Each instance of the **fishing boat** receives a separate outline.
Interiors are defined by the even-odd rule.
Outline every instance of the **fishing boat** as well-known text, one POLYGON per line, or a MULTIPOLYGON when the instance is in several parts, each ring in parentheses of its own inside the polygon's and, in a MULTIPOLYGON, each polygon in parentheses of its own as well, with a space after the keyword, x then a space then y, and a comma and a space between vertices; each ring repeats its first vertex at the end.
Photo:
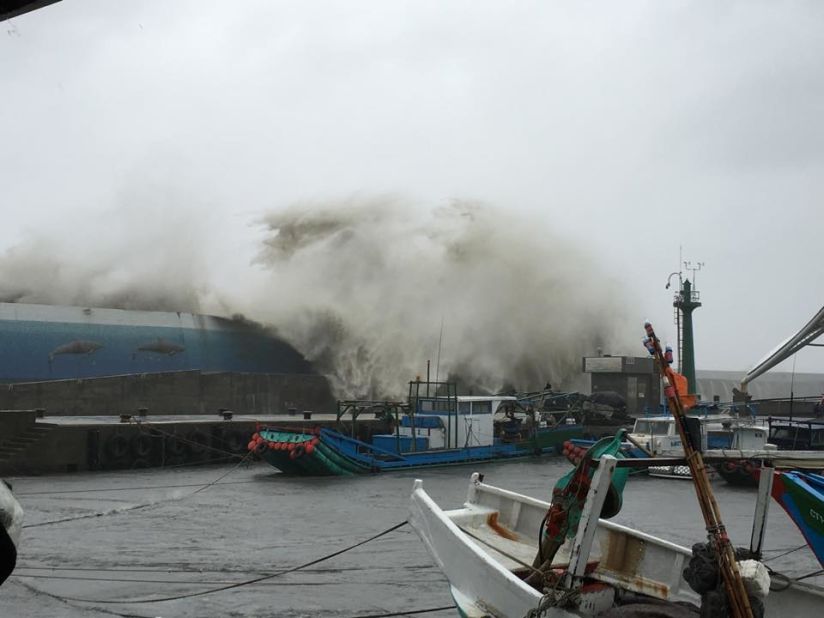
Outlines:
POLYGON ((824 566, 824 476, 796 470, 795 471, 775 472, 772 490, 772 497, 781 505, 796 524, 821 565, 824 566))
POLYGON ((745 552, 733 548, 715 500, 701 451, 700 432, 694 432, 675 386, 672 371, 651 323, 645 323, 645 345, 660 367, 665 395, 681 439, 683 461, 689 468, 707 533, 707 543, 693 545, 691 550, 633 529, 604 521, 619 512, 627 466, 649 465, 654 459, 621 458, 622 431, 593 445, 570 472, 555 483, 549 503, 484 484, 482 476, 473 474, 466 503, 461 509, 445 512, 427 495, 420 480, 414 483, 409 520, 450 583, 451 593, 462 616, 570 618, 577 616, 626 616, 621 606, 629 599, 638 602, 634 615, 667 615, 659 603, 669 603, 683 615, 730 616, 734 618, 808 616, 817 615, 824 601, 824 588, 796 580, 781 579, 779 592, 770 594, 774 576, 761 561, 773 476, 764 474, 759 483, 750 547, 745 552))
MULTIPOLYGON (((405 469, 503 460, 560 453, 564 441, 582 435, 583 427, 565 414, 540 413, 534 409, 520 407, 516 397, 503 395, 473 396, 455 396, 454 384, 413 381, 410 385, 410 396, 406 404, 398 403, 383 407, 394 432, 372 435, 369 442, 354 437, 354 422, 357 412, 353 413, 352 435, 328 428, 301 429, 289 430, 261 427, 247 446, 272 466, 285 473, 300 475, 347 475, 405 469)), ((339 406, 339 420, 341 407, 357 411, 358 406, 339 406)))
MULTIPOLYGON (((751 419, 743 419, 726 413, 706 414, 696 414, 693 408, 688 415, 688 424, 696 436, 696 443, 701 445, 701 450, 718 449, 757 450, 767 447, 767 429, 754 424, 751 419)), ((670 415, 660 415, 637 418, 622 447, 622 451, 626 457, 668 459, 681 454, 683 448, 674 417, 670 415)), ((692 477, 687 466, 666 463, 661 465, 652 464, 645 468, 650 476, 688 480, 692 477)), ((719 473, 733 483, 736 475, 748 475, 751 479, 753 466, 745 466, 743 461, 730 460, 716 466, 719 473)), ((578 456, 595 442, 591 440, 575 439, 570 442, 578 450, 568 449, 578 456)))
MULTIPOLYGON (((801 453, 819 451, 824 458, 824 423, 820 420, 803 420, 779 419, 768 417, 766 429, 766 442, 760 447, 756 439, 745 443, 734 443, 730 448, 737 449, 776 449, 788 456, 792 453, 801 453)), ((720 476, 729 483, 736 486, 755 487, 758 483, 761 463, 759 459, 729 459, 714 465, 720 476)), ((808 466, 807 470, 820 471, 821 467, 808 468, 816 465, 816 459, 796 462, 797 467, 808 466)))
MULTIPOLYGON (((550 507, 550 503, 485 483, 482 474, 471 475, 466 501, 461 508, 445 511, 426 493, 422 480, 415 481, 411 497, 409 521, 444 574, 460 615, 466 618, 522 618, 541 608, 546 618, 563 618, 603 615, 617 605, 633 601, 638 607, 647 604, 661 608, 660 603, 686 603, 696 611, 677 615, 697 615, 700 597, 683 576, 693 556, 690 549, 634 529, 599 518, 612 474, 633 460, 619 461, 608 455, 601 458, 600 477, 593 480, 576 533, 556 554, 552 567, 561 577, 556 589, 547 594, 526 582, 538 550, 538 532, 550 507)), ((794 582, 773 574, 780 591, 769 593, 764 599, 765 615, 770 618, 784 618, 819 615, 824 604, 824 588, 803 582, 794 582)), ((763 542, 765 516, 755 518, 753 538, 763 542)), ((755 513, 765 513, 770 497, 760 493, 755 513)), ((751 548, 756 556, 761 546, 751 548)))

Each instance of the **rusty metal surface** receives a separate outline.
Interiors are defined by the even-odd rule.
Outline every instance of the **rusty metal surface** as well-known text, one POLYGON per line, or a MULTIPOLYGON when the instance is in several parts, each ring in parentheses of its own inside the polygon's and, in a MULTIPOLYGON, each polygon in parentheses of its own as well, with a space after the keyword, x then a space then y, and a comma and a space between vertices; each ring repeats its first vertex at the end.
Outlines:
POLYGON ((519 535, 504 526, 498 522, 498 512, 492 512, 487 517, 487 525, 500 536, 509 540, 515 541, 519 540, 519 535))

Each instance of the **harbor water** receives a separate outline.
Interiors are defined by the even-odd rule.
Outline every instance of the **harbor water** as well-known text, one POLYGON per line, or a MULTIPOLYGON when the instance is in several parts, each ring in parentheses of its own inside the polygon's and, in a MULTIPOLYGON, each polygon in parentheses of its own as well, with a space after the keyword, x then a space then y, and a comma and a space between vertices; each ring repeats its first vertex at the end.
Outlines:
MULTIPOLYGON (((446 582, 409 526, 311 567, 220 592, 154 603, 140 601, 204 592, 299 566, 360 542, 405 520, 414 478, 422 478, 426 489, 442 507, 455 508, 463 502, 471 472, 483 472, 486 482, 547 500, 554 481, 570 468, 565 459, 557 458, 403 472, 359 477, 289 478, 262 464, 94 473, 10 479, 27 514, 17 569, 0 591, 0 617, 67 618, 116 616, 171 617, 322 616, 348 618, 413 612, 453 605, 446 582)), ((704 539, 703 524, 692 484, 688 481, 635 477, 625 486, 623 511, 613 520, 688 547, 704 539)), ((805 544, 802 536, 777 503, 771 504, 765 553, 771 568, 795 577, 818 570, 819 565, 807 547, 781 557, 783 553, 805 544)), ((756 491, 730 487, 719 480, 713 484, 725 523, 736 545, 748 545, 756 491)), ((451 609, 419 614, 437 618, 458 615, 451 609)))

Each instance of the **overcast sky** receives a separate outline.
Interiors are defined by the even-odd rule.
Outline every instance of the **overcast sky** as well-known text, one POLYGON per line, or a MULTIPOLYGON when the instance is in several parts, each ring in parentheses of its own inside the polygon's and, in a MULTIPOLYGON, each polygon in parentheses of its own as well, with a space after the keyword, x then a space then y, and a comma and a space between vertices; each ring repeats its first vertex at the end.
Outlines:
MULTIPOLYGON (((696 314, 698 368, 745 370, 810 318, 824 302, 824 2, 413 2, 133 1, 65 1, 0 24, 0 180, 2 211, 0 255, 44 230, 92 246, 101 241, 101 219, 135 230, 173 226, 172 233, 154 237, 173 244, 188 234, 187 219, 209 246, 204 264, 210 283, 232 290, 255 255, 253 222, 267 212, 301 201, 393 193, 429 209, 452 199, 478 200, 506 210, 541 234, 575 244, 599 267, 598 276, 624 286, 627 309, 638 317, 638 355, 645 317, 673 338, 671 290, 663 288, 680 259, 706 263, 696 278, 705 305, 696 314)), ((824 348, 810 348, 797 355, 797 371, 824 371, 824 348)))

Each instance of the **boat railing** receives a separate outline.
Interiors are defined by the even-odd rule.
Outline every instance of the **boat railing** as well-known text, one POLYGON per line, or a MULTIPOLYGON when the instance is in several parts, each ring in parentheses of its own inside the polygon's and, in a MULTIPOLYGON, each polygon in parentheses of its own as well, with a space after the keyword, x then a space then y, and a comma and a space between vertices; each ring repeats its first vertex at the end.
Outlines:
POLYGON ((336 432, 332 433, 325 429, 321 429, 321 432, 327 440, 336 441, 340 443, 349 445, 354 455, 358 456, 362 456, 367 453, 371 455, 374 460, 376 455, 381 455, 383 459, 387 458, 398 461, 401 461, 405 459, 402 454, 387 450, 381 448, 354 438, 336 432))

